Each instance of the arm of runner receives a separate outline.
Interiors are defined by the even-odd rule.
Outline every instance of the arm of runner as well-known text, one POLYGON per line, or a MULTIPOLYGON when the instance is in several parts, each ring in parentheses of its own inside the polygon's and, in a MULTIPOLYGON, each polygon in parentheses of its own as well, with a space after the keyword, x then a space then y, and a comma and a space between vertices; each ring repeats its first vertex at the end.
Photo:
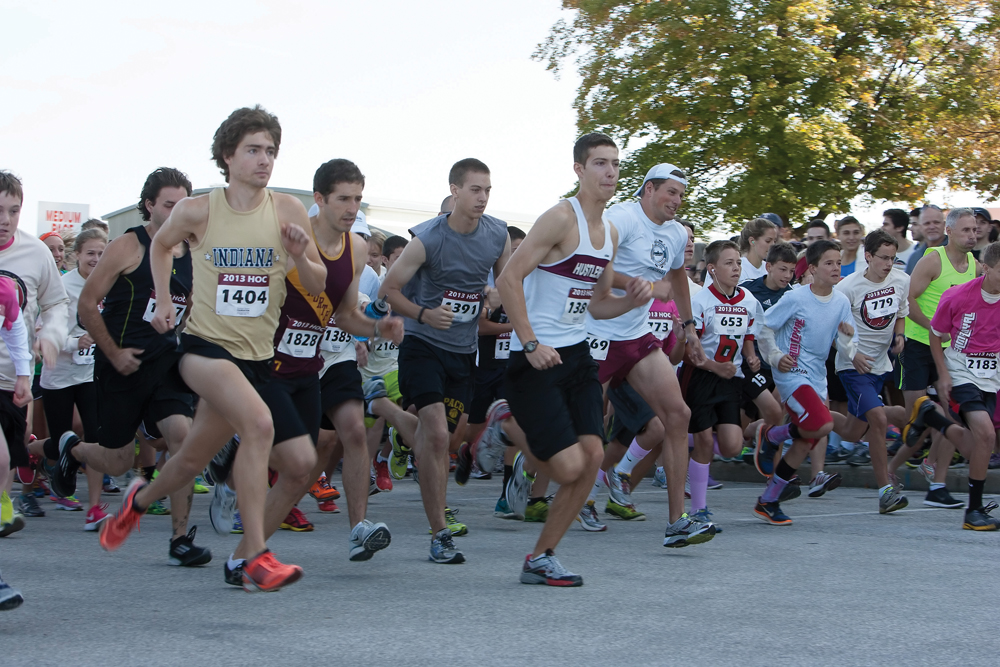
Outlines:
POLYGON ((686 348, 686 332, 682 326, 682 322, 676 314, 671 314, 672 323, 671 332, 668 337, 669 342, 672 338, 674 343, 670 350, 668 357, 672 365, 676 366, 684 359, 686 348))
POLYGON ((902 352, 905 344, 905 320, 904 315, 896 318, 894 325, 893 342, 890 348, 892 353, 898 355, 902 352))
POLYGON ((28 404, 32 399, 31 387, 33 355, 29 345, 27 331, 24 321, 23 313, 17 311, 15 319, 5 321, 0 327, 0 335, 6 344, 9 352, 9 356, 14 364, 16 377, 13 400, 16 407, 22 407, 28 404))
POLYGON ((392 340, 397 345, 401 342, 403 335, 403 323, 401 318, 390 316, 378 320, 367 317, 358 307, 358 288, 367 256, 367 248, 363 241, 353 233, 346 236, 350 240, 354 264, 354 273, 351 284, 342 297, 336 313, 337 327, 355 336, 373 338, 379 336, 392 340))
POLYGON ((930 252, 918 261, 910 278, 910 285, 908 297, 908 313, 907 317, 919 325, 929 330, 931 326, 930 320, 923 312, 915 300, 923 294, 933 280, 939 276, 941 271, 941 262, 939 252, 930 252))
POLYGON ((279 197, 276 193, 276 210, 280 221, 282 245, 293 261, 298 271, 300 281, 310 295, 315 296, 322 294, 326 286, 326 266, 321 260, 312 234, 306 231, 311 228, 309 219, 305 208, 299 200, 289 195, 283 194, 279 197))
POLYGON ((173 208, 170 215, 153 238, 149 248, 150 258, 150 267, 156 295, 156 308, 151 324, 158 333, 165 333, 176 327, 176 313, 170 294, 170 280, 173 264, 173 247, 186 240, 191 240, 194 246, 204 233, 208 220, 208 195, 199 197, 182 199, 173 208))
POLYGON ((486 309, 482 309, 480 314, 479 327, 479 336, 495 336, 500 334, 512 332, 514 327, 509 322, 503 323, 496 323, 489 319, 486 309))
MULTIPOLYGON (((672 287, 673 300, 677 306, 682 323, 691 320, 691 300, 686 271, 682 267, 670 270, 667 275, 672 287)), ((706 358, 699 339, 694 333, 694 324, 688 324, 687 341, 690 348, 689 355, 696 365, 706 358)))
POLYGON ((36 342, 41 352, 44 364, 50 368, 54 367, 59 353, 65 344, 68 333, 68 314, 69 300, 59 272, 54 262, 45 264, 45 271, 40 282, 37 294, 37 302, 40 309, 39 317, 41 329, 36 337, 36 342))
POLYGON ((935 385, 938 391, 938 395, 946 401, 950 401, 950 395, 952 387, 952 379, 945 363, 943 344, 942 340, 943 334, 932 329, 929 329, 929 344, 931 355, 937 371, 938 379, 935 385))
POLYGON ((768 364, 774 367, 779 367, 781 363, 786 357, 791 358, 786 353, 778 349, 774 332, 770 327, 763 326, 760 330, 757 340, 758 345, 761 355, 767 360, 768 364))
POLYGON ((426 261, 426 251, 422 242, 416 237, 409 242, 385 277, 379 292, 379 297, 385 299, 397 314, 427 324, 435 329, 444 330, 450 328, 453 314, 444 304, 434 308, 425 308, 415 304, 402 294, 402 288, 407 284, 426 261))
POLYGON ((99 305, 107 295, 114 283, 121 274, 128 272, 136 267, 141 258, 137 257, 140 245, 135 234, 124 234, 108 244, 98 264, 87 279, 81 292, 78 304, 78 314, 81 322, 89 335, 121 375, 129 375, 139 367, 140 363, 138 356, 144 351, 136 348, 121 349, 111 336, 99 311, 99 305))
MULTIPOLYGON (((502 273, 511 256, 511 243, 509 233, 506 237, 505 246, 500 256, 494 265, 493 270, 493 275, 498 276, 502 273)), ((487 294, 489 293, 487 289, 487 294)))
POLYGON ((759 371, 761 363, 754 346, 754 338, 751 336, 747 336, 744 340, 742 348, 742 353, 748 364, 752 372, 756 373, 759 371))

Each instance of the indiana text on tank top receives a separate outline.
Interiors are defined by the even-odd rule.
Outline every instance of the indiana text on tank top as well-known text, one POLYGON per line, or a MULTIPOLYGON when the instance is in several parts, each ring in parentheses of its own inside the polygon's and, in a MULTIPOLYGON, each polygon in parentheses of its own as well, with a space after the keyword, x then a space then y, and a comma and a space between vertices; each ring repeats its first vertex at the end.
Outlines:
MULTIPOLYGON (((611 225, 602 215, 605 241, 599 250, 592 245, 588 222, 576 197, 567 199, 571 204, 576 216, 579 238, 578 246, 572 254, 556 263, 538 265, 525 279, 523 284, 528 318, 538 343, 558 348, 574 345, 587 339, 586 317, 594 287, 612 258, 613 248, 610 231, 611 225)), ((513 333, 510 350, 523 350, 523 344, 513 333)))
POLYGON ((341 252, 335 257, 327 256, 320 248, 320 257, 327 269, 326 290, 318 296, 311 296, 301 283, 297 268, 290 270, 285 280, 287 295, 280 312, 278 327, 274 337, 274 374, 285 377, 298 377, 318 374, 324 365, 319 351, 321 345, 330 345, 328 325, 353 279, 354 266, 350 235, 343 233, 341 252))
POLYGON ((451 328, 442 331, 408 318, 404 322, 406 335, 413 335, 444 350, 457 353, 474 353, 478 346, 478 324, 483 292, 486 286, 489 273, 502 254, 508 240, 506 223, 489 215, 482 215, 473 231, 467 234, 458 233, 448 225, 449 214, 437 217, 414 228, 425 250, 425 262, 402 289, 403 295, 418 306, 430 309, 446 304, 454 313, 451 328))
MULTIPOLYGON (((149 259, 151 238, 144 226, 129 228, 125 233, 134 233, 145 251, 137 268, 129 274, 120 275, 107 293, 104 302, 102 317, 111 337, 120 348, 130 347, 144 350, 139 358, 145 361, 177 347, 176 331, 159 334, 151 325, 156 305, 156 300, 149 259)), ((180 322, 189 304, 189 297, 192 287, 192 272, 191 253, 187 250, 184 255, 173 259, 170 289, 177 316, 176 321, 180 322)), ((106 359, 99 347, 95 352, 96 357, 106 359)))
POLYGON ((192 247, 193 283, 191 311, 185 332, 219 345, 237 359, 252 360, 269 360, 273 355, 273 340, 286 291, 286 261, 281 243, 280 225, 271 191, 265 189, 263 202, 251 211, 242 212, 233 210, 226 201, 224 188, 215 188, 209 194, 209 216, 204 235, 198 244, 192 247))
MULTIPOLYGON (((938 246, 929 249, 924 253, 936 252, 940 255, 941 269, 939 277, 931 282, 920 296, 916 298, 916 302, 926 317, 932 319, 942 296, 945 291, 951 287, 969 282, 976 278, 976 264, 971 252, 965 254, 968 263, 964 273, 956 270, 947 254, 947 246, 938 246)), ((907 318, 905 324, 905 334, 907 338, 929 345, 929 331, 915 322, 911 318, 907 318)))

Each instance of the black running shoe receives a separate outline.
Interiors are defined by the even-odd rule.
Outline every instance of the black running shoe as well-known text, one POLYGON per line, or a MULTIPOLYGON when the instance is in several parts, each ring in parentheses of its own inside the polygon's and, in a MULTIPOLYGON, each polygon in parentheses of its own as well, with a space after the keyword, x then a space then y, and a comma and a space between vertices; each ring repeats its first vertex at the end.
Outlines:
POLYGON ((224 577, 225 583, 234 586, 241 588, 243 587, 243 561, 234 569, 229 568, 228 561, 224 565, 224 577))
POLYGON ((197 546, 193 542, 197 529, 194 525, 185 536, 178 537, 170 542, 169 557, 171 564, 189 567, 204 565, 210 562, 212 558, 211 553, 209 549, 197 546))
POLYGON ((468 482, 471 473, 472 465, 472 460, 471 445, 466 442, 461 445, 457 455, 457 461, 455 475, 455 480, 458 485, 463 486, 468 482))
POLYGON ((72 448, 81 441, 73 432, 68 431, 59 438, 59 459, 50 476, 51 489, 57 496, 65 498, 75 495, 76 487, 76 476, 81 464, 71 455, 72 448))
POLYGON ((789 501, 798 498, 801 494, 801 480, 796 474, 787 484, 780 494, 778 501, 780 503, 789 501))
POLYGON ((209 463, 204 472, 205 477, 212 482, 213 485, 226 482, 229 478, 239 445, 239 436, 233 436, 226 444, 213 458, 209 463))
POLYGON ((963 525, 963 529, 979 531, 995 531, 1000 529, 1000 519, 990 516, 990 512, 998 507, 997 503, 991 502, 985 506, 975 509, 970 509, 966 511, 963 525))
POLYGON ((964 503, 957 500, 948 492, 946 488, 942 487, 938 489, 928 491, 923 504, 928 506, 941 508, 954 509, 960 509, 964 507, 964 503))

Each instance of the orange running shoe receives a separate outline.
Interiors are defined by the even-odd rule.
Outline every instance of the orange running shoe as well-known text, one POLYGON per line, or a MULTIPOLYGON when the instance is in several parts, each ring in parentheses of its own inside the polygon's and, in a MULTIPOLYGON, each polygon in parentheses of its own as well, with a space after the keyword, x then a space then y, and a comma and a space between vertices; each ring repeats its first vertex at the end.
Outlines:
POLYGON ((340 513, 340 509, 333 500, 327 500, 318 502, 318 508, 320 512, 327 513, 340 513))
POLYGON ((134 509, 134 501, 136 493, 148 483, 140 476, 135 476, 127 487, 122 505, 116 513, 101 524, 100 541, 101 547, 108 551, 117 550, 125 541, 133 529, 138 529, 141 516, 145 513, 134 509))
POLYGON ((297 507, 293 507, 283 522, 281 523, 280 528, 297 532, 309 532, 314 530, 313 524, 309 522, 304 513, 297 507))
POLYGON ((340 494, 337 490, 329 486, 326 475, 321 475, 319 479, 310 488, 309 493, 315 500, 320 501, 330 500, 339 498, 340 494))
POLYGON ((279 562, 270 550, 265 549, 262 553, 253 558, 246 561, 243 568, 243 589, 248 592, 274 592, 299 580, 303 574, 302 568, 295 565, 286 565, 279 562))

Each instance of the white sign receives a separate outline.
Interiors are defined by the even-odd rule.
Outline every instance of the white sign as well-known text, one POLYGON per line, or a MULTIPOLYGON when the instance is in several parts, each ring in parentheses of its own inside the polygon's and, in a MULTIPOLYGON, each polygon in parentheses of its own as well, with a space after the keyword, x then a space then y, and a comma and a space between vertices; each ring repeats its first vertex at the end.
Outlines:
POLYGON ((57 232, 61 234, 68 231, 79 232, 81 225, 90 218, 89 211, 89 204, 84 204, 49 202, 39 202, 39 214, 37 228, 38 235, 50 232, 57 232))

